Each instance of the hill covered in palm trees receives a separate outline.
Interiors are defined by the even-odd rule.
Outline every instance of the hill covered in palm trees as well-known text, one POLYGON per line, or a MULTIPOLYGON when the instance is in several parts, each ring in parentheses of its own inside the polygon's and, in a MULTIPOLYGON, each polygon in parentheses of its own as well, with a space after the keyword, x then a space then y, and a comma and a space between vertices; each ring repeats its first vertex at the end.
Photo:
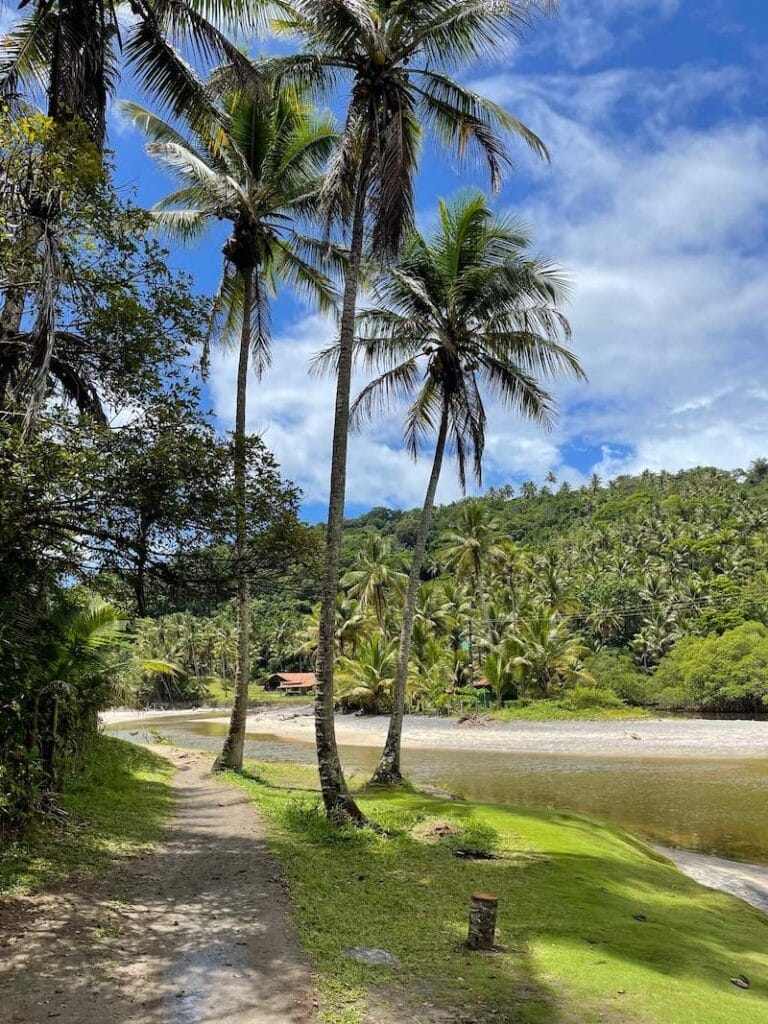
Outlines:
MULTIPOLYGON (((625 704, 667 709, 758 713, 768 690, 768 466, 760 459, 745 474, 707 468, 619 477, 605 484, 596 476, 578 490, 552 480, 547 486, 506 487, 435 509, 417 598, 406 702, 411 710, 442 710, 503 703, 511 712, 533 707, 541 700, 573 712, 625 704)), ((346 523, 335 633, 339 658, 338 698, 348 706, 380 711, 390 708, 403 594, 421 512, 376 508, 346 523)), ((276 669, 312 668, 316 647, 319 581, 303 576, 299 586, 292 577, 253 604, 254 679, 276 669)), ((216 674, 214 646, 232 611, 225 604, 214 619, 183 613, 165 634, 177 637, 178 645, 147 647, 146 656, 176 657, 197 677, 201 660, 216 674)), ((147 638, 163 635, 156 622, 147 629, 147 638)))

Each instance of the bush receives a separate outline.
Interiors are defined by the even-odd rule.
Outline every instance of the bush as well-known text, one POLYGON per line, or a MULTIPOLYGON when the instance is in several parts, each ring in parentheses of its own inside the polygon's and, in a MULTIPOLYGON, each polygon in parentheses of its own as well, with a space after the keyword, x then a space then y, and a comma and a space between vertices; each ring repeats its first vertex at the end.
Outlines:
POLYGON ((593 678, 595 687, 599 689, 607 689, 611 691, 627 704, 645 706, 657 704, 659 688, 655 678, 639 671, 630 657, 613 650, 603 650, 585 660, 585 668, 593 678))
POLYGON ((664 708, 753 714, 768 711, 768 628, 761 623, 751 622, 717 636, 700 638, 690 637, 682 639, 668 656, 661 661, 654 680, 660 690, 659 701, 664 708))
POLYGON ((595 687, 577 686, 572 689, 561 703, 565 706, 578 710, 587 710, 595 708, 619 708, 625 705, 620 698, 612 689, 595 687))
POLYGON ((497 854, 499 843, 498 833, 490 826, 482 822, 470 822, 461 827, 456 833, 447 835, 440 840, 441 844, 449 848, 455 856, 470 859, 493 859, 497 854))

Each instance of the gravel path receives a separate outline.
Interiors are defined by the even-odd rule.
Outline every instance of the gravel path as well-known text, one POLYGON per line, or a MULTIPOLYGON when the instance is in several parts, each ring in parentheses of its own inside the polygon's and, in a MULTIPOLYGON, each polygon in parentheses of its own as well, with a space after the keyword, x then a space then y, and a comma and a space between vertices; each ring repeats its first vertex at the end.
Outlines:
POLYGON ((164 842, 146 856, 135 858, 102 877, 70 885, 57 892, 5 901, 0 911, 0 1020, 15 1024, 127 1024, 308 1024, 315 1019, 312 978, 287 919, 288 907, 275 863, 267 852, 262 828, 253 806, 243 792, 213 780, 207 757, 161 748, 179 767, 174 782, 178 802, 164 842))

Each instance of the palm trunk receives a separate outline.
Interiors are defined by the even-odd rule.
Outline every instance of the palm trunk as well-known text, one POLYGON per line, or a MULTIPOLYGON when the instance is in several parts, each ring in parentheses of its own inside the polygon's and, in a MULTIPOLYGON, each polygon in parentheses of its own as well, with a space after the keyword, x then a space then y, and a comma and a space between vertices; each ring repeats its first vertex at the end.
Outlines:
POLYGON ((137 559, 134 592, 137 615, 140 618, 146 618, 147 613, 146 602, 146 571, 148 556, 147 525, 142 514, 139 524, 139 532, 137 546, 137 559))
POLYGON ((347 455, 356 309, 360 269, 363 251, 367 184, 366 167, 361 167, 358 177, 350 250, 350 259, 346 270, 340 331, 335 408, 325 560, 321 594, 321 606, 317 660, 318 683, 315 702, 315 725, 318 768, 324 804, 329 818, 340 823, 347 822, 363 823, 365 819, 350 794, 343 773, 335 735, 334 698, 335 616, 346 485, 347 455))
POLYGON ((235 691, 228 732, 222 751, 214 765, 214 770, 242 770, 249 692, 250 670, 249 648, 250 640, 250 586, 246 561, 247 535, 246 506, 246 476, 247 464, 246 441, 246 404, 249 360, 251 344, 251 312, 253 289, 253 269, 244 271, 243 302, 243 320, 237 378, 236 413, 234 444, 235 551, 237 582, 238 644, 235 691))
POLYGON ((419 587, 429 529, 431 522, 437 486, 440 478, 446 443, 448 426, 448 409, 444 403, 432 467, 420 519, 410 570, 404 605, 393 699, 393 708, 384 749, 372 780, 375 784, 398 785, 403 781, 401 770, 401 742, 405 705, 405 696, 414 620, 419 587))

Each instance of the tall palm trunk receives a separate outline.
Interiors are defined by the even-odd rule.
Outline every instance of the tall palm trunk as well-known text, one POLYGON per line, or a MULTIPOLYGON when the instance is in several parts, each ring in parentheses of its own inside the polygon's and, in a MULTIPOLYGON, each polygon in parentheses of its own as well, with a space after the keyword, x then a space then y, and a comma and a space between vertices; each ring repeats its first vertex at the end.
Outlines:
POLYGON ((366 166, 361 166, 358 176, 350 249, 350 258, 346 271, 340 328, 339 351, 331 464, 329 506, 326 537, 325 565, 322 584, 317 661, 318 683, 315 702, 315 724, 318 767, 323 799, 329 818, 338 822, 351 821, 361 824, 365 819, 350 794, 345 780, 338 752, 335 731, 334 706, 335 615, 346 486, 347 455, 356 308, 364 241, 367 182, 366 166))
POLYGON ((372 780, 377 784, 396 785, 402 782, 401 765, 401 742, 405 705, 405 696, 414 620, 419 587, 429 529, 431 522, 436 492, 442 467, 448 430, 448 409, 444 403, 431 472, 418 528, 404 604, 393 699, 393 708, 384 749, 372 780))
POLYGON ((221 753, 215 762, 214 770, 242 770, 250 680, 250 586, 246 561, 247 546, 246 495, 247 454, 246 449, 246 408, 248 373, 252 330, 253 268, 243 270, 243 321, 238 365, 234 443, 235 550, 237 590, 238 641, 235 692, 228 733, 221 753))

